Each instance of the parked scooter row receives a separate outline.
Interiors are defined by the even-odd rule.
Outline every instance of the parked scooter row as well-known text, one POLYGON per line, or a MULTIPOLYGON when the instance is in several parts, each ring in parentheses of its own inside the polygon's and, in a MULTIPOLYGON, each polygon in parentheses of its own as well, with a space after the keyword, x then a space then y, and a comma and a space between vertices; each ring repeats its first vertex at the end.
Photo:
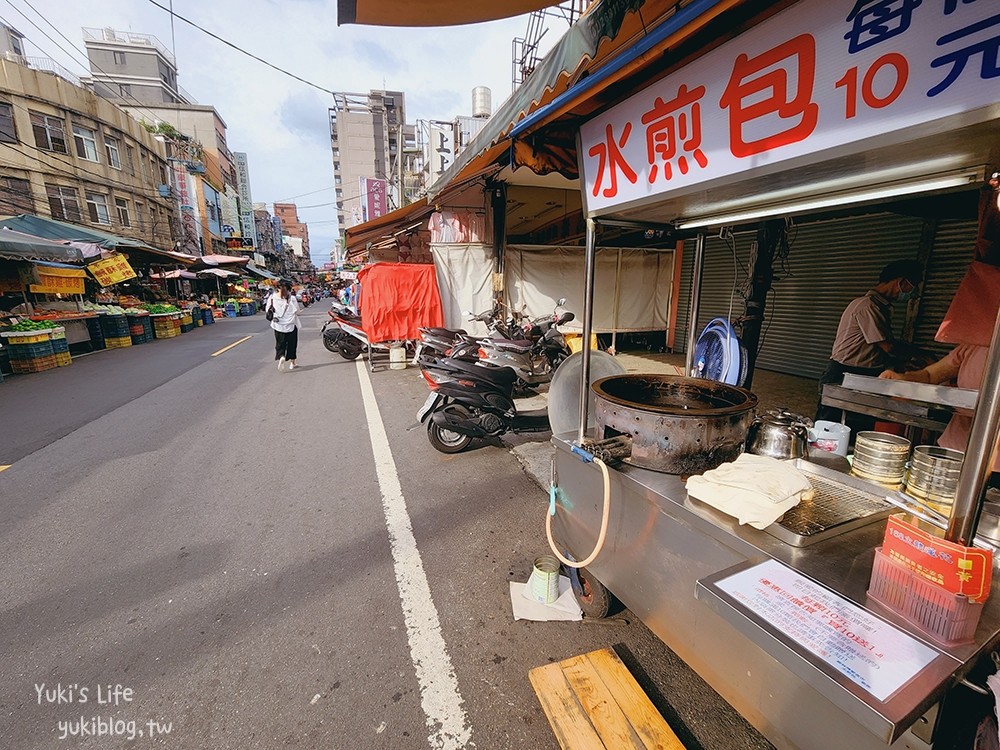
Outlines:
POLYGON ((573 320, 574 314, 557 309, 554 314, 530 321, 516 332, 517 338, 487 338, 478 340, 473 350, 467 339, 457 336, 450 350, 450 356, 435 356, 424 353, 419 360, 422 374, 432 391, 417 416, 420 423, 427 423, 428 439, 437 450, 446 453, 458 453, 468 448, 473 439, 496 436, 509 432, 522 433, 549 430, 547 409, 519 413, 514 400, 516 390, 549 381, 552 373, 571 352, 557 326, 573 320))

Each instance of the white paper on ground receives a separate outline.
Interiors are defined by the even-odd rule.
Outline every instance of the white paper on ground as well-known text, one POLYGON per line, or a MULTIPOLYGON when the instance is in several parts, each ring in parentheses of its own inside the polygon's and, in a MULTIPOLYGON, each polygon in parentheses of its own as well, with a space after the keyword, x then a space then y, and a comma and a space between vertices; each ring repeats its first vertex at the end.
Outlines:
POLYGON ((559 576, 559 598, 551 604, 543 604, 532 599, 530 591, 531 577, 527 583, 510 582, 509 586, 514 620, 551 621, 577 621, 582 620, 582 611, 576 601, 569 578, 565 576, 559 576))

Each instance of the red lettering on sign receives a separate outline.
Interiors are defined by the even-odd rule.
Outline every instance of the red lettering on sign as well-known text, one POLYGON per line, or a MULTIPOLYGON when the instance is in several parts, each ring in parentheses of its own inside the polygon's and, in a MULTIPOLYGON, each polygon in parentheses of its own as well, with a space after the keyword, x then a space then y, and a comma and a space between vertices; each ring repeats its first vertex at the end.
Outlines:
POLYGON ((631 133, 632 123, 627 123, 623 129, 620 139, 616 142, 611 124, 607 124, 605 142, 596 144, 589 149, 588 154, 592 157, 598 157, 598 169, 592 193, 596 198, 603 184, 606 171, 610 183, 609 187, 602 191, 605 198, 614 198, 618 192, 618 174, 620 169, 623 176, 633 184, 637 183, 637 175, 625 159, 621 151, 625 146, 631 133))
POLYGON ((803 34, 785 42, 753 58, 741 53, 735 61, 732 74, 720 102, 723 108, 729 109, 730 147, 734 157, 747 157, 804 140, 812 134, 818 122, 818 106, 812 100, 816 63, 816 44, 813 35, 803 34), (775 115, 782 120, 798 120, 785 129, 755 138, 748 138, 743 131, 746 124, 769 115, 775 115))
POLYGON ((658 172, 659 162, 662 161, 664 179, 669 181, 673 176, 673 159, 677 157, 677 166, 681 174, 687 174, 690 168, 686 154, 678 155, 679 149, 690 155, 701 168, 707 167, 708 159, 701 147, 702 133, 699 101, 707 91, 703 85, 690 90, 683 84, 679 87, 677 96, 668 103, 657 97, 652 108, 642 116, 641 121, 646 127, 647 154, 650 166, 649 183, 655 182, 658 172))

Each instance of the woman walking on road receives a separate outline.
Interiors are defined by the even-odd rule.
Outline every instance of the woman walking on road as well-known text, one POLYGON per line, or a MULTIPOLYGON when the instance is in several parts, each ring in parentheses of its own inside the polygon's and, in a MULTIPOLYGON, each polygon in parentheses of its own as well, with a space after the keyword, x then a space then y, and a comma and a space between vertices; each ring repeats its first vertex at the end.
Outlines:
POLYGON ((291 292, 291 285, 285 281, 280 281, 278 288, 278 292, 271 295, 269 305, 273 312, 271 325, 275 333, 275 358, 278 362, 278 370, 282 371, 287 361, 289 371, 297 368, 296 359, 297 351, 299 303, 291 292))

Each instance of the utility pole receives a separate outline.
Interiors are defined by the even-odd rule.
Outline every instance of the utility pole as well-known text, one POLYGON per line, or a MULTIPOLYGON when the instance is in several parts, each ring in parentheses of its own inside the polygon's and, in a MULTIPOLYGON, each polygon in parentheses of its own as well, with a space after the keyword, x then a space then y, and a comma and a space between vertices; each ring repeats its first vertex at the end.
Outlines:
POLYGON ((403 181, 403 162, 404 146, 403 125, 401 122, 397 131, 397 171, 398 175, 399 207, 401 208, 406 205, 403 181))

